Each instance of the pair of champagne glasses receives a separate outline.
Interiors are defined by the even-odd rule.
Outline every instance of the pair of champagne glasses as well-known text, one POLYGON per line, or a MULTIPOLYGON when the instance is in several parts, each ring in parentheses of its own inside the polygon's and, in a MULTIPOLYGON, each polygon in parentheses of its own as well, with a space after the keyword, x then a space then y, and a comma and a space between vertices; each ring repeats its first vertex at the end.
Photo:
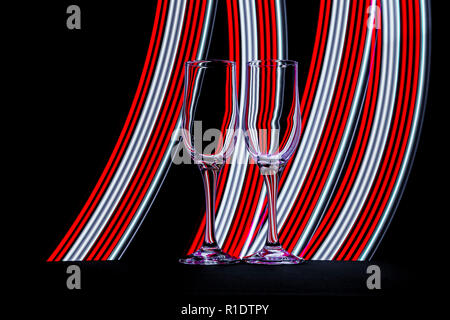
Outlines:
POLYGON ((194 163, 198 165, 202 175, 204 185, 206 202, 205 233, 203 244, 199 250, 178 261, 184 264, 210 265, 233 264, 243 261, 252 264, 300 264, 302 259, 291 254, 280 245, 277 230, 277 205, 278 183, 280 174, 299 144, 301 129, 301 119, 298 86, 298 62, 290 60, 273 60, 254 60, 247 63, 246 94, 243 110, 239 111, 237 99, 236 67, 235 62, 224 60, 196 61, 187 61, 185 67, 185 81, 184 102, 182 116, 182 139, 194 163), (260 174, 264 177, 268 202, 268 226, 267 239, 263 248, 257 252, 240 260, 222 251, 216 240, 215 233, 215 209, 216 191, 218 175, 225 164, 234 161, 241 161, 248 162, 258 165, 260 174), (236 153, 235 147, 241 134, 251 158, 236 153), (203 148, 204 140, 213 141, 203 148))

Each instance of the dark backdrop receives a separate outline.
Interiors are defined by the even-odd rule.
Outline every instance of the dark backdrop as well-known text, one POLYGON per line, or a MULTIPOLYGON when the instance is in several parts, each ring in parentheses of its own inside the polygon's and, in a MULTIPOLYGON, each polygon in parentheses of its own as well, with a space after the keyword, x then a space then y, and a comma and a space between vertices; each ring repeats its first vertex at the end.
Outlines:
MULTIPOLYGON (((64 291, 64 269, 49 265, 44 262, 64 235, 86 201, 108 159, 120 132, 135 93, 145 57, 155 10, 153 2, 112 4, 105 1, 76 1, 82 12, 82 29, 78 31, 66 29, 66 9, 72 2, 60 1, 52 4, 42 2, 26 12, 22 12, 11 26, 12 30, 25 27, 20 37, 13 40, 25 55, 18 70, 21 76, 20 91, 17 96, 24 108, 16 111, 22 116, 29 133, 20 137, 20 144, 25 151, 21 182, 18 190, 25 190, 26 197, 16 202, 24 228, 19 258, 38 263, 44 284, 37 290, 64 291)), ((177 267, 176 259, 184 254, 203 212, 203 189, 200 175, 193 165, 172 166, 150 212, 120 263, 112 262, 116 269, 99 264, 96 275, 105 274, 98 282, 107 291, 112 287, 139 288, 139 284, 130 284, 127 277, 137 271, 156 274, 150 282, 163 282, 177 267), (118 286, 108 286, 108 276, 117 279, 118 286), (181 210, 181 204, 189 203, 192 210, 181 210), (167 195, 177 192, 177 202, 167 195), (151 265, 156 256, 160 265, 151 265), (191 193, 180 192, 188 186, 191 193)), ((438 169, 437 114, 435 105, 440 103, 435 97, 439 80, 436 63, 433 58, 430 88, 422 133, 409 180, 390 227, 373 259, 404 267, 419 277, 430 277, 428 264, 423 261, 437 257, 438 232, 432 230, 436 222, 441 219, 434 185, 438 169)), ((308 62, 314 39, 318 6, 318 1, 301 1, 302 10, 289 10, 298 2, 288 1, 288 14, 289 32, 301 30, 302 41, 289 41, 289 58, 308 62)), ((220 0, 209 57, 227 58, 227 43, 225 5, 220 0)))

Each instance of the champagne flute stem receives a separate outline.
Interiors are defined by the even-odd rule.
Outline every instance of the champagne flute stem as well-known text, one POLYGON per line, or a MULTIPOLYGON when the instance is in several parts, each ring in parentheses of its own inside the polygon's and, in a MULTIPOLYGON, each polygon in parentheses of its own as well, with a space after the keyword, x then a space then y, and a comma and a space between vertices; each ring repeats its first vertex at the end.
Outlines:
POLYGON ((277 203, 278 183, 279 177, 278 172, 273 171, 267 173, 263 175, 265 182, 268 199, 269 207, 268 229, 266 245, 269 246, 278 246, 279 242, 277 228, 277 203))
POLYGON ((203 246, 210 247, 217 246, 215 235, 215 230, 214 226, 215 218, 215 207, 216 187, 218 174, 220 169, 214 167, 206 166, 201 166, 200 169, 202 175, 205 193, 206 208, 205 225, 205 234, 203 246))

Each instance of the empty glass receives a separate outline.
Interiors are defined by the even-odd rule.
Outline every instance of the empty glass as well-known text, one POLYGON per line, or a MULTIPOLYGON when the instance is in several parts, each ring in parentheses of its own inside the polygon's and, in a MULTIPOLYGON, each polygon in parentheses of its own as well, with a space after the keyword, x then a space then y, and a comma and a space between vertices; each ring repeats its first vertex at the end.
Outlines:
POLYGON ((182 116, 183 124, 182 133, 183 141, 193 160, 198 166, 202 175, 204 186, 206 202, 206 220, 204 242, 200 249, 184 258, 178 261, 185 264, 215 265, 236 263, 240 261, 223 252, 218 245, 215 238, 214 222, 215 218, 215 202, 217 178, 221 169, 233 151, 236 140, 236 132, 238 121, 238 116, 236 92, 236 71, 234 62, 222 60, 213 60, 209 61, 190 61, 185 64, 185 81, 184 102, 182 116), (204 146, 204 142, 208 143, 204 146))
POLYGON ((300 107, 297 81, 297 62, 288 60, 255 60, 249 62, 247 66, 246 99, 243 121, 243 127, 247 149, 259 167, 260 172, 264 177, 268 199, 268 230, 266 244, 262 249, 254 254, 244 258, 245 262, 253 264, 298 264, 304 260, 287 252, 279 243, 277 229, 277 199, 279 175, 299 144, 301 129, 300 107))

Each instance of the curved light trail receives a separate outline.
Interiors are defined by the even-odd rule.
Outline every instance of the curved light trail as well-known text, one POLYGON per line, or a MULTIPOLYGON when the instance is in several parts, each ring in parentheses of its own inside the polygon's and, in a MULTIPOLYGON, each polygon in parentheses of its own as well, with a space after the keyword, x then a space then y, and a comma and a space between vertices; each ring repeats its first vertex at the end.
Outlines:
MULTIPOLYGON (((371 258, 389 225, 407 179, 414 156, 423 117, 429 69, 430 5, 428 0, 368 0, 332 1, 320 0, 314 45, 310 61, 299 64, 308 71, 301 101, 302 121, 302 138, 300 146, 281 176, 278 203, 278 219, 280 242, 290 251, 307 259, 332 260, 365 260, 371 258)), ((217 4, 215 0, 161 1, 156 3, 156 13, 147 54, 138 88, 120 137, 98 182, 85 205, 47 261, 92 260, 119 260, 148 212, 169 169, 174 141, 170 137, 180 124, 180 112, 182 105, 184 61, 206 58, 217 4)), ((216 224, 217 240, 229 254, 242 257, 258 250, 264 243, 266 235, 267 199, 263 182, 256 165, 245 165, 249 157, 241 136, 233 156, 236 161, 226 166, 219 177, 216 224)), ((244 1, 226 0, 226 10, 229 38, 229 59, 236 61, 238 94, 241 105, 245 100, 246 62, 255 59, 288 59, 288 45, 301 40, 301 34, 290 34, 287 40, 287 4, 282 0, 258 0, 244 1)), ((187 251, 192 252, 200 246, 203 234, 204 219, 187 251)), ((268 79, 266 85, 272 89, 271 82, 278 79, 268 79)))

